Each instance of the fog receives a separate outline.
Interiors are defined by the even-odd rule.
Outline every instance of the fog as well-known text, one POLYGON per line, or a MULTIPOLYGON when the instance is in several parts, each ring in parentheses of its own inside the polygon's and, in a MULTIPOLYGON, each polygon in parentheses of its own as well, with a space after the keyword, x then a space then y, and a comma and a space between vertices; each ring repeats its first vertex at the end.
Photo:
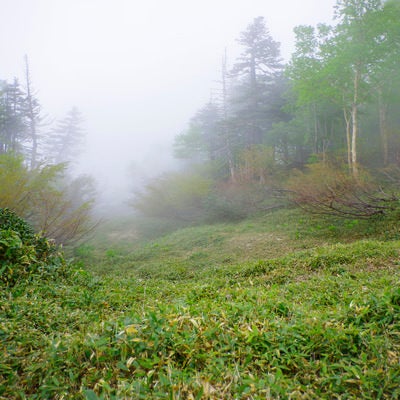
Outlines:
POLYGON ((77 106, 85 118, 86 140, 87 148, 80 161, 77 171, 92 174, 98 181, 103 201, 114 201, 118 192, 118 199, 126 200, 135 183, 128 171, 136 170, 134 175, 148 177, 159 173, 173 163, 170 146, 173 138, 183 130, 194 113, 209 100, 218 84, 222 56, 226 47, 229 62, 233 63, 240 51, 234 41, 255 17, 264 16, 272 36, 281 43, 282 56, 287 61, 293 49, 294 41, 293 28, 298 25, 332 21, 334 0, 233 0, 204 1, 172 0, 168 1, 104 0, 1 0, 0 48, 2 59, 0 65, 0 79, 12 80, 15 75, 23 82, 24 54, 28 55, 33 83, 44 112, 52 119, 61 119, 72 106, 77 106))

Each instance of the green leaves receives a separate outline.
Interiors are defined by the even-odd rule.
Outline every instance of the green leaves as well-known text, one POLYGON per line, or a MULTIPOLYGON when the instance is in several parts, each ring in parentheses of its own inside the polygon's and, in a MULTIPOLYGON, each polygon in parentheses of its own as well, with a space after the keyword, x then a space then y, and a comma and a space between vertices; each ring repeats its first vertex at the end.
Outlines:
POLYGON ((32 228, 23 220, 10 210, 0 208, 0 285, 4 284, 8 287, 14 286, 19 281, 24 281, 33 276, 55 275, 65 267, 65 262, 61 254, 57 253, 57 249, 55 245, 45 238, 39 235, 35 235, 32 228))
POLYGON ((174 173, 166 174, 154 180, 146 186, 142 193, 138 193, 133 202, 134 206, 145 215, 174 219, 178 221, 185 221, 192 222, 204 219, 204 215, 205 201, 210 193, 214 181, 198 173, 185 173, 174 173))
MULTIPOLYGON (((181 268, 172 262, 159 263, 158 269, 164 271, 139 279, 134 261, 127 270, 122 257, 114 258, 112 276, 95 279, 81 272, 60 277, 55 281, 41 279, 18 283, 6 293, 0 291, 0 338, 4 356, 0 362, 0 396, 10 397, 12 393, 21 393, 21 398, 36 393, 38 398, 108 399, 115 398, 161 399, 182 397, 215 399, 281 397, 333 398, 338 396, 353 398, 388 398, 394 394, 398 396, 399 377, 398 373, 400 305, 398 259, 398 242, 362 241, 347 245, 325 246, 275 259, 237 265, 218 265, 211 262, 195 273, 183 272, 178 280, 168 278, 181 268)), ((212 240, 208 235, 208 241, 202 240, 209 248, 212 240)))
POLYGON ((36 230, 55 240, 60 244, 70 244, 81 239, 93 226, 90 221, 90 214, 93 203, 93 183, 89 177, 82 177, 72 180, 65 177, 65 164, 53 165, 42 165, 30 170, 24 163, 22 157, 11 154, 0 154, 0 207, 12 210, 29 221, 36 230))

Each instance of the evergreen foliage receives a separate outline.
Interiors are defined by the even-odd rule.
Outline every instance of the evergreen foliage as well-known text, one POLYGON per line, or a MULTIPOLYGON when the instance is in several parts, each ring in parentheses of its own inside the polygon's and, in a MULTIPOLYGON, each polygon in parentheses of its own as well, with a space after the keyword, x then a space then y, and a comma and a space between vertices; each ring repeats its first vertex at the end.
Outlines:
POLYGON ((95 226, 90 221, 95 196, 94 180, 88 176, 73 177, 68 167, 71 162, 75 161, 82 144, 83 132, 82 125, 83 119, 78 109, 74 106, 64 119, 60 120, 45 142, 40 104, 33 90, 27 56, 25 58, 25 91, 16 79, 11 83, 0 80, 0 207, 12 210, 28 220, 36 230, 53 239, 59 244, 72 244, 77 242, 95 226))
POLYGON ((48 136, 47 143, 47 149, 46 153, 49 160, 56 164, 70 162, 74 161, 81 152, 83 143, 84 131, 82 126, 84 119, 77 107, 73 107, 64 118, 57 121, 56 125, 52 130, 48 136))

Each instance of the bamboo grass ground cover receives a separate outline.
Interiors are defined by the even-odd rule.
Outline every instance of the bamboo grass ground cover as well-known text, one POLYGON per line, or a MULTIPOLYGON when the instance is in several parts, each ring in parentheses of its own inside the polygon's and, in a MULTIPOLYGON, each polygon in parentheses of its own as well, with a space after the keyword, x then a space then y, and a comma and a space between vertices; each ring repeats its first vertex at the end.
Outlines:
POLYGON ((355 399, 398 398, 400 393, 400 303, 399 242, 365 240, 349 244, 333 245, 297 252, 277 258, 239 264, 211 264, 198 269, 177 267, 178 273, 171 262, 159 272, 154 268, 146 275, 143 270, 119 271, 117 262, 111 275, 97 276, 78 270, 56 280, 31 280, 1 290, 0 319, 1 358, 0 363, 0 399, 211 399, 320 398, 355 399))

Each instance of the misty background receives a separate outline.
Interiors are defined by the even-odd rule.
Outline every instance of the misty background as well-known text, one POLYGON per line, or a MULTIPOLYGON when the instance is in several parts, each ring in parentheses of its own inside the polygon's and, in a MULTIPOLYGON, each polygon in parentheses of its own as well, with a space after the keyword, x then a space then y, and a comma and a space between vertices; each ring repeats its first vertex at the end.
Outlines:
POLYGON ((241 52, 235 40, 256 16, 264 16, 272 37, 281 43, 281 54, 286 62, 289 58, 294 46, 293 28, 299 24, 332 23, 334 0, 283 0, 278 2, 270 0, 168 1, 94 0, 2 0, 2 16, 0 49, 2 56, 0 67, 0 79, 11 80, 16 77, 23 83, 24 64, 23 59, 25 53, 29 59, 32 81, 44 113, 52 120, 60 118, 73 106, 77 106, 85 118, 86 146, 79 163, 75 168, 77 173, 88 173, 96 177, 101 202, 121 206, 142 181, 176 165, 172 157, 171 144, 175 136, 184 130, 195 111, 212 97, 219 84, 222 58, 226 48, 229 66, 241 52))

